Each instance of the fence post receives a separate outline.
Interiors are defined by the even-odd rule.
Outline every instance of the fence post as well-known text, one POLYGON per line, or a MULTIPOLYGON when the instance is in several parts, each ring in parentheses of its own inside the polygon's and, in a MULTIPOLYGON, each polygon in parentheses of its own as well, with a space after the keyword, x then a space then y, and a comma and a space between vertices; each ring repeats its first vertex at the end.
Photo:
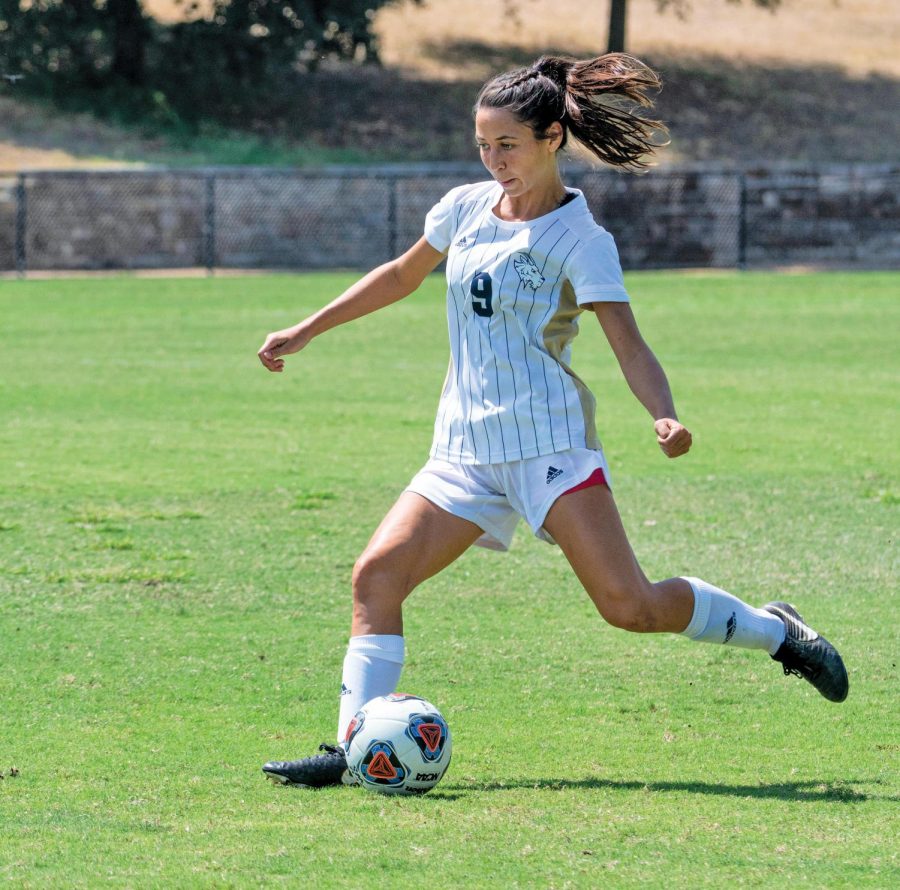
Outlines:
POLYGON ((205 191, 203 237, 203 260, 208 276, 213 275, 216 262, 216 178, 214 173, 206 173, 205 178, 205 191))
POLYGON ((388 191, 388 205, 387 209, 389 260, 397 257, 399 235, 398 231, 397 208, 397 198, 398 184, 396 175, 389 175, 387 179, 388 191))
POLYGON ((747 179, 746 174, 742 172, 738 176, 739 198, 738 221, 738 251, 737 249, 738 267, 741 271, 746 270, 747 262, 747 237, 748 227, 747 214, 748 210, 747 189, 747 179))
POLYGON ((20 173, 17 178, 16 193, 15 240, 15 253, 16 271, 20 277, 24 277, 27 270, 26 239, 27 233, 27 211, 25 182, 26 178, 24 173, 20 173))

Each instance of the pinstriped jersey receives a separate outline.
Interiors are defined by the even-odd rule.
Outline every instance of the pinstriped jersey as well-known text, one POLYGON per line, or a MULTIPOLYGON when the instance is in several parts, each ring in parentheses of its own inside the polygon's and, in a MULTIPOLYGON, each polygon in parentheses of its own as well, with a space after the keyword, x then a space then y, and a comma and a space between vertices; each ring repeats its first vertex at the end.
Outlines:
POLYGON ((451 358, 437 413, 431 456, 458 464, 482 464, 515 461, 575 448, 600 448, 595 428, 595 398, 570 366, 571 344, 578 331, 578 317, 585 306, 599 301, 628 302, 614 238, 594 221, 582 193, 548 215, 524 222, 505 222, 492 212, 502 196, 502 188, 492 180, 453 189, 426 215, 425 237, 434 248, 447 254, 447 306, 451 358))

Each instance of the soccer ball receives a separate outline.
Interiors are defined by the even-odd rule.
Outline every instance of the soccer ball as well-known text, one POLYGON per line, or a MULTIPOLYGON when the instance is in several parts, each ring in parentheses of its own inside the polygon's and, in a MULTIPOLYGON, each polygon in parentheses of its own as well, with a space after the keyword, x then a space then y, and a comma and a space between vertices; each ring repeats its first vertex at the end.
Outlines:
POLYGON ((451 734, 448 725, 436 707, 420 697, 399 693, 376 698, 366 703, 350 722, 343 744, 346 752, 347 766, 351 774, 363 788, 385 794, 424 794, 439 782, 450 763, 452 748, 451 734))

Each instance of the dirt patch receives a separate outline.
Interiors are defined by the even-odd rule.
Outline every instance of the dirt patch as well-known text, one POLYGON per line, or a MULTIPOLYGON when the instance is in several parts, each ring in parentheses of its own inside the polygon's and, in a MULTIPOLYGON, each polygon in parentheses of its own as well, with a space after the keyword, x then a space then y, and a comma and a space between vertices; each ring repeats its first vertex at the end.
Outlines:
POLYGON ((138 162, 147 147, 138 140, 125 136, 120 129, 97 120, 91 114, 62 114, 40 105, 16 101, 13 90, 0 90, 0 171, 13 171, 31 167, 50 168, 127 166, 138 162))
MULTIPOLYGON (((755 66, 717 57, 668 57, 661 54, 647 59, 663 73, 665 86, 658 100, 658 113, 671 127, 672 145, 660 155, 662 163, 700 161, 894 162, 900 138, 900 120, 893 111, 900 105, 900 81, 880 75, 859 78, 826 66, 755 66)), ((287 139, 304 138, 322 146, 352 148, 377 158, 401 161, 478 161, 473 146, 471 106, 482 80, 435 81, 383 68, 360 76, 359 71, 324 71, 302 78, 251 124, 255 131, 287 139)), ((493 71, 513 67, 533 58, 531 50, 519 47, 500 48, 472 40, 457 44, 445 44, 431 51, 451 64, 460 56, 489 57, 493 71)))
MULTIPOLYGON (((626 38, 629 53, 680 58, 685 65, 695 56, 716 56, 750 65, 774 65, 782 67, 829 66, 857 76, 875 73, 900 78, 900 21, 895 0, 784 0, 776 13, 755 6, 752 1, 690 0, 691 13, 683 19, 671 12, 659 13, 657 0, 629 0, 626 38)), ((481 0, 456 0, 452 3, 429 0, 422 7, 403 2, 380 9, 374 22, 384 61, 430 77, 453 79, 485 76, 484 57, 474 54, 449 66, 428 51, 428 47, 474 41, 498 48, 517 46, 532 54, 552 48, 575 54, 593 55, 605 51, 608 22, 608 2, 584 4, 584 0, 510 0, 486 3, 481 0)))

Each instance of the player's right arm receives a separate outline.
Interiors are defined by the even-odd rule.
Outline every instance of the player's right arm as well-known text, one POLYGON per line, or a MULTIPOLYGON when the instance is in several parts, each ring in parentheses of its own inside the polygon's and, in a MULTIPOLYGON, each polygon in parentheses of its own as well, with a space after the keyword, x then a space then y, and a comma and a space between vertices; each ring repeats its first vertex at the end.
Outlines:
POLYGON ((404 254, 374 269, 353 285, 340 296, 317 312, 290 328, 270 333, 257 353, 260 360, 269 371, 280 372, 284 369, 283 356, 300 351, 315 337, 332 328, 376 311, 402 299, 414 292, 446 256, 437 250, 423 237, 404 254))

